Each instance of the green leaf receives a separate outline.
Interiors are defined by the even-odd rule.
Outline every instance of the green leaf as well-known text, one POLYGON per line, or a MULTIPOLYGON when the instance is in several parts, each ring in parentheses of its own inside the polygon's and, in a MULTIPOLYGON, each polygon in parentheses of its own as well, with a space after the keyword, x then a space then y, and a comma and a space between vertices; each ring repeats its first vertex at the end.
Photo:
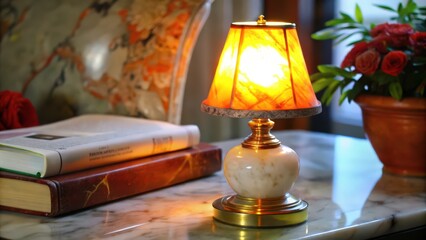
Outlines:
POLYGON ((312 84, 314 91, 315 92, 319 92, 333 83, 336 80, 333 78, 322 78, 312 84))
POLYGON ((417 5, 416 3, 412 1, 408 1, 406 6, 401 10, 401 14, 407 15, 408 14, 412 14, 417 9, 417 5))
POLYGON ((347 97, 348 95, 349 90, 344 92, 340 95, 338 104, 341 105, 347 97))
POLYGON ((355 11, 355 17, 357 22, 362 23, 363 21, 363 17, 362 12, 358 4, 356 4, 355 11))
POLYGON ((360 30, 358 29, 363 28, 358 25, 360 24, 345 24, 344 26, 340 27, 336 27, 336 30, 351 30, 356 29, 360 30))
POLYGON ((350 102, 356 98, 364 89, 364 82, 361 80, 358 81, 357 80, 352 88, 353 89, 348 90, 348 92, 347 97, 349 102, 350 102))
POLYGON ((348 22, 344 19, 339 18, 335 19, 332 19, 326 22, 325 25, 325 26, 330 27, 345 23, 346 23, 348 22))
POLYGON ((314 82, 322 78, 333 78, 336 76, 332 73, 326 73, 319 72, 315 73, 311 75, 310 74, 310 78, 311 82, 314 82))
POLYGON ((399 3, 398 6, 397 10, 398 14, 400 14, 403 8, 403 7, 402 3, 399 3))
POLYGON ((349 72, 345 70, 340 68, 333 65, 318 65, 317 67, 320 72, 325 73, 332 73, 337 76, 341 76, 347 78, 353 78, 356 74, 352 72, 349 72))
POLYGON ((403 92, 401 84, 398 80, 398 82, 392 82, 389 86, 389 91, 392 97, 398 100, 401 100, 403 92))
POLYGON ((334 94, 338 87, 340 83, 340 81, 332 79, 335 80, 329 84, 326 90, 323 95, 322 94, 321 100, 325 105, 329 105, 331 102, 333 94, 334 94))
POLYGON ((343 19, 349 23, 354 23, 356 22, 352 17, 345 13, 341 12, 340 11, 340 15, 344 18, 343 19))
POLYGON ((320 72, 324 73, 329 72, 335 72, 335 69, 338 68, 332 65, 318 65, 317 68, 320 72))
MULTIPOLYGON (((332 39, 336 40, 344 35, 345 34, 338 34, 332 39)), ((336 44, 338 43, 333 43, 336 44)))
POLYGON ((342 80, 340 84, 340 89, 341 89, 340 93, 342 94, 346 87, 351 83, 355 82, 357 81, 351 78, 346 78, 342 80))
POLYGON ((340 38, 340 37, 339 35, 336 39, 336 42, 333 44, 337 44, 336 45, 341 43, 349 38, 353 36, 353 34, 349 34, 347 35, 340 38))
POLYGON ((378 83, 378 86, 382 86, 387 85, 394 81, 398 81, 398 77, 393 76, 385 73, 383 71, 379 70, 380 71, 376 71, 371 77, 378 83))
POLYGON ((318 31, 312 34, 311 35, 312 38, 316 40, 326 40, 335 38, 336 34, 334 29, 332 28, 325 28, 325 29, 318 31))
POLYGON ((393 12, 396 12, 396 10, 390 7, 385 5, 375 4, 374 3, 375 6, 380 8, 386 10, 393 12))

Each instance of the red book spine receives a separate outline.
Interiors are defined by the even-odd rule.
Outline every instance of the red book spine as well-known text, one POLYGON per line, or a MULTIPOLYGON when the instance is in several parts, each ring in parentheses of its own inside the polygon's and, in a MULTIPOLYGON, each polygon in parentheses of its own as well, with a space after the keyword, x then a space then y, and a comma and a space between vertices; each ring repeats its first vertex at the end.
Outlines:
POLYGON ((29 211, 21 209, 12 209, 1 205, 0 208, 37 215, 55 216, 87 208, 131 196, 166 187, 194 179, 210 175, 221 169, 221 151, 218 147, 208 144, 201 143, 195 147, 188 149, 147 157, 140 159, 96 168, 68 174, 50 177, 45 179, 35 179, 35 178, 0 172, 0 177, 11 176, 15 178, 27 181, 34 181, 40 183, 49 185, 51 191, 52 207, 52 211, 48 213, 29 211))

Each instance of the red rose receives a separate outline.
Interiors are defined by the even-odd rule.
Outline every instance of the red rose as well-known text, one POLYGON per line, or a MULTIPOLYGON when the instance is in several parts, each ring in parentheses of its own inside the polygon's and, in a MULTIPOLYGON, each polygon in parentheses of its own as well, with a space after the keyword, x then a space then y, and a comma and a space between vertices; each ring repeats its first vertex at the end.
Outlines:
POLYGON ((408 38, 410 34, 414 33, 414 29, 408 24, 397 24, 399 23, 392 24, 384 23, 378 25, 371 30, 370 35, 375 38, 375 37, 382 36, 390 36, 388 44, 393 47, 398 47, 396 48, 402 47, 408 44, 408 38))
POLYGON ((356 44, 355 44, 353 48, 348 52, 341 64, 341 68, 345 68, 348 67, 353 66, 355 62, 355 58, 359 55, 364 52, 368 49, 368 44, 365 42, 360 42, 356 44))
POLYGON ((35 108, 28 99, 23 97, 20 93, 9 91, 0 91, 0 130, 20 128, 25 127, 29 127, 38 125, 38 119, 35 108))
POLYGON ((381 70, 385 73, 390 74, 388 75, 396 76, 401 73, 407 63, 407 57, 405 53, 401 51, 392 51, 390 52, 384 56, 383 61, 381 66, 381 70))
POLYGON ((407 36, 393 36, 391 39, 391 43, 389 45, 396 48, 400 48, 404 47, 409 44, 409 35, 405 35, 407 36))
POLYGON ((426 52, 426 32, 417 32, 411 35, 410 36, 410 44, 413 46, 415 53, 419 55, 423 53, 421 52, 426 52))
POLYGON ((374 73, 377 69, 379 65, 380 61, 380 55, 377 51, 373 49, 370 49, 356 57, 355 61, 355 65, 356 69, 358 72, 363 74, 370 75, 374 73))
POLYGON ((370 35, 373 37, 375 37, 380 35, 387 34, 387 29, 389 28, 388 23, 384 23, 382 24, 377 25, 371 30, 370 35))
POLYGON ((381 35, 408 35, 413 33, 414 29, 408 24, 402 24, 396 23, 392 24, 384 23, 376 26, 371 30, 370 34, 373 38, 374 37, 381 35))
POLYGON ((391 43, 392 45, 392 40, 390 36, 384 35, 380 35, 376 37, 369 43, 369 47, 373 48, 380 52, 381 53, 385 53, 389 52, 388 48, 387 48, 391 43))
POLYGON ((414 31, 414 30, 410 24, 400 24, 397 23, 393 24, 389 24, 388 27, 387 32, 388 30, 389 35, 409 35, 415 32, 414 31))

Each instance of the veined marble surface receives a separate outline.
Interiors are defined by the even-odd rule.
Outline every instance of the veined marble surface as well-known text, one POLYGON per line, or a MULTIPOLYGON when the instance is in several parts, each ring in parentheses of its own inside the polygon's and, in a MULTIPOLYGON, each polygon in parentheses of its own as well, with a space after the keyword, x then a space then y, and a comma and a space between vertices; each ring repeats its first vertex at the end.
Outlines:
MULTIPOLYGON (((130 198, 58 218, 50 218, 0 211, 0 238, 13 239, 196 239, 363 239, 421 226, 426 224, 426 178, 406 178, 382 173, 381 165, 368 141, 354 138, 301 131, 286 131, 273 133, 284 144, 294 149, 300 157, 301 169, 299 178, 290 192, 294 195, 309 202, 309 217, 307 222, 291 227, 263 229, 243 228, 223 224, 212 220, 212 201, 224 195, 233 194, 221 172, 212 176, 130 198)), ((225 152, 234 145, 239 144, 240 140, 217 143, 225 152)))

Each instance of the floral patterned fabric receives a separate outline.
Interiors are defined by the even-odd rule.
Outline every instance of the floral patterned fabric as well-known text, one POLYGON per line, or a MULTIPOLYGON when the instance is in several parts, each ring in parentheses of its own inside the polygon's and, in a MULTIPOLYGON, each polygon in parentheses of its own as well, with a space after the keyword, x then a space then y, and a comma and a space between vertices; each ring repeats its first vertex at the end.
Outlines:
POLYGON ((20 92, 34 104, 37 110, 41 123, 52 122, 85 113, 99 113, 122 114, 179 123, 183 93, 187 69, 192 50, 199 32, 208 14, 211 0, 102 0, 84 1, 17 0, 1 2, 0 57, 0 90, 11 90, 20 92))

